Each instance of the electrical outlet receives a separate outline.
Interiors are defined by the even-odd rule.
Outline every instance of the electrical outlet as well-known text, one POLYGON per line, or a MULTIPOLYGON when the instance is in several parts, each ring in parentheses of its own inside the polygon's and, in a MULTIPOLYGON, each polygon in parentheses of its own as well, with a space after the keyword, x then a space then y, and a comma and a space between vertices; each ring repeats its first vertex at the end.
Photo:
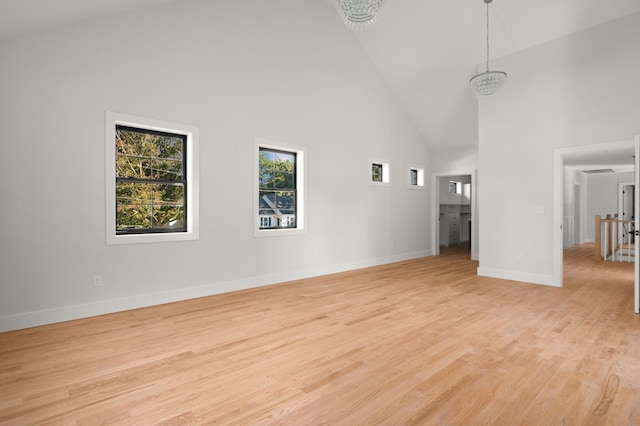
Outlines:
POLYGON ((93 286, 96 287, 102 286, 102 280, 101 275, 94 275, 93 278, 93 286))
POLYGON ((518 261, 521 262, 524 260, 524 256, 523 254, 519 254, 518 257, 518 261))

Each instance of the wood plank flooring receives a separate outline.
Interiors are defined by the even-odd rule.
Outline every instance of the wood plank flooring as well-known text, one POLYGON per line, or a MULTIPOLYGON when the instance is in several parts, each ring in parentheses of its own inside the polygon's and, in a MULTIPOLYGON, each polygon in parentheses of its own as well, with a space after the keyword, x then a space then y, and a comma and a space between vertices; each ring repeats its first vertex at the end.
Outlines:
POLYGON ((237 425, 640 425, 640 316, 633 314, 633 264, 593 261, 593 244, 565 251, 565 286, 561 289, 479 277, 465 247, 443 249, 443 255, 216 296, 0 334, 0 425, 72 424, 163 425, 217 424, 237 425))

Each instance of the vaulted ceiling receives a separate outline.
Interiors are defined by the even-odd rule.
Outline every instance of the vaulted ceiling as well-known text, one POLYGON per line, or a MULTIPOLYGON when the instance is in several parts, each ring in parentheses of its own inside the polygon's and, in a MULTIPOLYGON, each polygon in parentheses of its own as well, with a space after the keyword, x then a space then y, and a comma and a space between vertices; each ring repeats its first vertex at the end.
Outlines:
MULTIPOLYGON (((377 23, 368 29, 353 33, 385 80, 392 94, 431 147, 443 148, 477 145, 477 101, 468 86, 468 81, 485 59, 486 6, 482 0, 385 0, 377 23)), ((640 11, 640 0, 494 0, 490 7, 491 57, 498 57, 542 43, 633 13, 640 11)), ((111 14, 124 13, 134 8, 153 7, 167 2, 184 0, 0 0, 0 38, 57 26, 67 25, 75 21, 111 14)), ((294 0, 299 1, 324 1, 329 8, 334 0, 294 0)))
MULTIPOLYGON (((469 80, 477 71, 477 66, 485 61, 486 50, 486 7, 483 0, 388 0, 381 10, 378 22, 370 29, 356 34, 362 45, 385 78, 393 92, 431 146, 442 148, 477 144, 477 101, 467 85, 469 80)), ((490 6, 490 45, 491 57, 500 57, 640 10, 640 0, 495 0, 490 6)))

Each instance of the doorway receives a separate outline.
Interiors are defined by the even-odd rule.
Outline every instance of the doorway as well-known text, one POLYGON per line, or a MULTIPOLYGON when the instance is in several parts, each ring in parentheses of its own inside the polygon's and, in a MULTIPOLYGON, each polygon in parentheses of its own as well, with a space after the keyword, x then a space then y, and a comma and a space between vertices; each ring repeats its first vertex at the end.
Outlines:
MULTIPOLYGON (((578 212, 580 226, 578 230, 579 239, 575 238, 577 225, 573 224, 574 241, 587 242, 591 241, 588 231, 593 230, 594 224, 592 214, 585 207, 589 202, 584 184, 576 197, 576 185, 568 185, 577 170, 603 171, 608 169, 634 171, 637 167, 636 159, 640 144, 638 141, 623 141, 594 145, 555 149, 554 156, 554 255, 553 277, 554 285, 561 287, 563 282, 563 243, 567 230, 565 226, 565 208, 570 212, 578 212), (570 187, 573 201, 567 202, 565 194, 570 187), (577 198, 578 204, 574 204, 577 198)), ((639 262, 635 261, 635 272, 629 276, 630 285, 634 286, 635 311, 638 312, 638 305, 640 298, 638 288, 638 268, 639 262)), ((635 209, 638 203, 637 193, 638 189, 637 184, 633 189, 634 197, 627 200, 626 204, 632 203, 636 205, 633 212, 635 221, 635 209)), ((614 201, 611 214, 619 211, 614 201)), ((617 195, 615 187, 611 191, 617 200, 617 195)), ((635 173, 636 181, 639 173, 635 173)))
POLYGON ((478 260, 478 240, 476 208, 477 204, 476 195, 476 171, 451 174, 444 174, 434 175, 432 191, 433 207, 432 211, 434 220, 432 229, 434 254, 439 255, 465 250, 469 252, 469 257, 473 260, 478 260))

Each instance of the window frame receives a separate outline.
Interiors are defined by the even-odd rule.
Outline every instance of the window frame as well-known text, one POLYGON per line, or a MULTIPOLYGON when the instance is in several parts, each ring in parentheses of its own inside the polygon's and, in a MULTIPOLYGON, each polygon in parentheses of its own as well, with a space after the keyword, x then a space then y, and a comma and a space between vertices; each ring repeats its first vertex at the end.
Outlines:
POLYGON ((377 159, 370 159, 368 166, 368 180, 370 185, 379 186, 390 186, 390 165, 388 161, 377 159), (382 181, 376 181, 372 179, 374 178, 373 171, 373 165, 377 165, 382 167, 382 181))
MULTIPOLYGON (((179 228, 161 228, 125 229, 118 230, 116 220, 116 235, 124 235, 181 232, 187 232, 188 222, 188 192, 189 184, 188 177, 186 173, 187 158, 186 154, 187 146, 187 136, 181 133, 169 132, 163 132, 137 127, 127 126, 116 124, 116 136, 119 131, 125 131, 133 133, 138 133, 157 136, 167 136, 173 138, 179 139, 181 144, 181 174, 182 178, 180 180, 143 178, 121 177, 116 176, 116 191, 118 187, 118 183, 124 183, 150 185, 157 184, 173 185, 178 184, 183 187, 183 225, 179 228)), ((116 151, 116 161, 119 155, 116 151)))
POLYGON ((408 188, 413 189, 424 189, 425 185, 424 184, 424 169, 423 167, 410 164, 408 167, 408 188), (414 170, 416 173, 416 184, 412 184, 412 177, 411 175, 414 170))
POLYGON ((254 237, 282 236, 289 235, 296 235, 306 233, 305 219, 306 203, 306 147, 292 144, 284 143, 256 137, 254 141, 254 200, 253 204, 254 208, 253 221, 254 237), (260 197, 259 167, 260 149, 263 149, 295 154, 296 161, 294 169, 295 193, 295 208, 294 206, 296 226, 291 228, 261 228, 260 208, 259 195, 260 197))
POLYGON ((371 178, 372 182, 380 182, 380 183, 384 182, 384 168, 383 164, 375 162, 374 161, 371 165, 371 178))
POLYGON ((111 245, 195 240, 199 239, 199 191, 198 172, 199 168, 198 159, 198 128, 194 126, 109 111, 105 112, 105 147, 106 193, 106 244, 111 245), (117 126, 121 126, 155 132, 182 135, 186 137, 186 148, 183 153, 186 185, 185 190, 186 208, 185 212, 186 230, 168 231, 159 232, 155 230, 151 232, 131 233, 117 233, 116 226, 116 147, 115 142, 117 126))
POLYGON ((462 182, 460 181, 454 181, 450 180, 449 182, 449 186, 448 193, 451 195, 457 196, 461 196, 462 194, 462 182), (454 191, 450 190, 452 189, 452 183, 453 185, 454 191))
MULTIPOLYGON (((293 193, 293 213, 294 221, 297 221, 297 181, 296 177, 297 171, 297 165, 298 159, 297 152, 278 149, 268 148, 264 146, 260 146, 258 149, 259 158, 262 152, 268 152, 276 155, 281 154, 293 157, 292 185, 285 188, 279 188, 282 191, 278 191, 277 188, 270 188, 259 185, 259 194, 266 191, 273 192, 289 192, 293 193)), ((268 218, 261 216, 259 211, 260 222, 259 226, 260 230, 277 229, 295 229, 297 226, 284 226, 281 224, 279 218, 276 226, 271 225, 273 216, 268 218), (270 226, 265 226, 263 225, 268 222, 270 226)), ((274 206, 269 206, 271 210, 279 210, 274 206)), ((287 225, 290 221, 292 217, 286 217, 287 225)))

